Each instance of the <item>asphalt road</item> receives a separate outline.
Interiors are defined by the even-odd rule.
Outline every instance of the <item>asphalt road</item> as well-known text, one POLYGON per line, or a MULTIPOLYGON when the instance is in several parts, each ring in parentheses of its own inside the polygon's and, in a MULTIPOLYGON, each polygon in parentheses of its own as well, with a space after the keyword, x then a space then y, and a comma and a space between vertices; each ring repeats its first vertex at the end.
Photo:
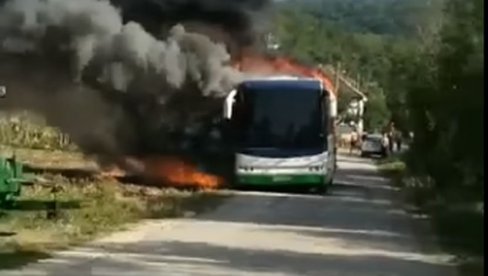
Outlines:
POLYGON ((51 275, 64 276, 77 275, 81 276, 96 275, 132 276, 159 275, 269 275, 384 276, 388 275, 403 276, 445 276, 454 275, 454 268, 447 263, 449 257, 436 253, 430 237, 423 227, 424 223, 407 215, 397 203, 397 192, 389 186, 386 180, 378 176, 371 161, 348 157, 341 157, 335 185, 329 196, 324 197, 312 195, 284 194, 265 192, 238 192, 216 211, 191 219, 148 221, 130 231, 115 234, 92 245, 58 253, 55 257, 13 272, 0 271, 0 275, 51 275))

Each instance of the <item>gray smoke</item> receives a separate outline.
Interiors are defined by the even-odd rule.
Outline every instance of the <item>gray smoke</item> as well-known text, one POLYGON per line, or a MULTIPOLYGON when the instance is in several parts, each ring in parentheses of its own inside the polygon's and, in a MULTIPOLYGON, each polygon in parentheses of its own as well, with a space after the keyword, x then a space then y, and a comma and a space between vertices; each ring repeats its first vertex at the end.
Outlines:
MULTIPOLYGON (((136 75, 148 75, 165 80, 172 88, 179 88, 187 81, 197 82, 205 96, 215 95, 222 96, 230 87, 224 87, 237 78, 239 74, 226 65, 230 60, 230 56, 227 52, 225 46, 214 42, 204 35, 186 32, 183 26, 177 25, 172 28, 169 37, 165 40, 159 40, 144 30, 140 23, 130 22, 123 24, 118 10, 107 1, 87 0, 16 0, 7 2, 0 11, 0 40, 2 52, 33 52, 41 49, 40 43, 52 29, 66 34, 65 40, 60 40, 56 43, 59 50, 66 49, 72 54, 73 79, 80 82, 86 70, 97 69, 101 72, 96 80, 118 90, 126 91, 135 80, 136 75)), ((158 86, 153 88, 162 93, 158 86)))
MULTIPOLYGON (((139 22, 123 20, 119 8, 104 0, 0 0, 0 84, 8 85, 9 93, 7 99, 0 103, 0 108, 29 109, 44 115, 51 124, 59 127, 71 135, 85 152, 100 155, 128 154, 148 150, 143 148, 148 144, 147 137, 163 143, 167 130, 184 126, 206 115, 206 110, 220 106, 220 101, 212 100, 221 98, 244 76, 229 65, 231 57, 225 45, 199 33, 188 32, 182 24, 174 24, 163 39, 148 32, 139 22)), ((255 10, 242 12, 246 14, 255 13, 255 10)), ((234 13, 238 5, 231 5, 234 13)))
POLYGON ((141 23, 145 29, 155 34, 166 33, 167 30, 177 23, 183 23, 190 30, 200 32, 226 43, 229 47, 232 54, 236 54, 242 47, 248 47, 259 42, 259 38, 268 28, 267 19, 270 12, 272 0, 111 0, 112 3, 121 9, 124 21, 135 21, 141 23))

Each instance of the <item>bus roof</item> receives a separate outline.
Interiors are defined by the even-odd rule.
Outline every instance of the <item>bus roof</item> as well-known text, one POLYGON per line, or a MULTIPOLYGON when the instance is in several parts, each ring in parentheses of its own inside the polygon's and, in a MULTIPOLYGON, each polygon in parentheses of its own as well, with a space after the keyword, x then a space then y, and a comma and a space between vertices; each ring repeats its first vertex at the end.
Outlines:
POLYGON ((259 75, 255 75, 253 76, 248 76, 246 80, 244 81, 266 81, 285 80, 317 80, 316 78, 306 77, 290 75, 271 75, 267 76, 259 75))
POLYGON ((293 87, 306 90, 318 90, 323 88, 321 81, 313 78, 304 78, 288 77, 284 77, 262 78, 251 79, 242 82, 239 86, 249 88, 257 88, 264 89, 269 88, 273 89, 274 88, 293 87))

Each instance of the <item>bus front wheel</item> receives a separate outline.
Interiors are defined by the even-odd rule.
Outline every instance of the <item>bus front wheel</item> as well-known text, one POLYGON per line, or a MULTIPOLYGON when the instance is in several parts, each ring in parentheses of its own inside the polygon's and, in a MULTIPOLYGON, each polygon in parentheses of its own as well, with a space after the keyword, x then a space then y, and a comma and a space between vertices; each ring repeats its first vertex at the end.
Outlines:
POLYGON ((325 183, 323 184, 319 185, 321 186, 316 187, 316 193, 320 195, 325 195, 329 194, 329 189, 331 185, 331 183, 325 183))
POLYGON ((328 189, 328 185, 321 185, 316 188, 316 193, 319 195, 327 195, 329 191, 328 189))
POLYGON ((333 184, 333 177, 331 177, 328 181, 320 186, 318 190, 319 190, 319 193, 325 195, 330 194, 330 188, 333 184))

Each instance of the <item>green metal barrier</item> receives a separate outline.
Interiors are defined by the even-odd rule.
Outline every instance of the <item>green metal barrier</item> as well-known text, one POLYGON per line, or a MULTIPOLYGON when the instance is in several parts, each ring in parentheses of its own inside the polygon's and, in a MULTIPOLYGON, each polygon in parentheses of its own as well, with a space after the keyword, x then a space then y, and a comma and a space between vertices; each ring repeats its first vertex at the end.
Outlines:
POLYGON ((5 208, 9 207, 13 205, 16 197, 20 196, 23 183, 24 184, 29 184, 33 181, 27 178, 26 178, 23 172, 23 167, 21 163, 17 162, 15 156, 11 158, 4 158, 0 157, 0 208, 5 208))

